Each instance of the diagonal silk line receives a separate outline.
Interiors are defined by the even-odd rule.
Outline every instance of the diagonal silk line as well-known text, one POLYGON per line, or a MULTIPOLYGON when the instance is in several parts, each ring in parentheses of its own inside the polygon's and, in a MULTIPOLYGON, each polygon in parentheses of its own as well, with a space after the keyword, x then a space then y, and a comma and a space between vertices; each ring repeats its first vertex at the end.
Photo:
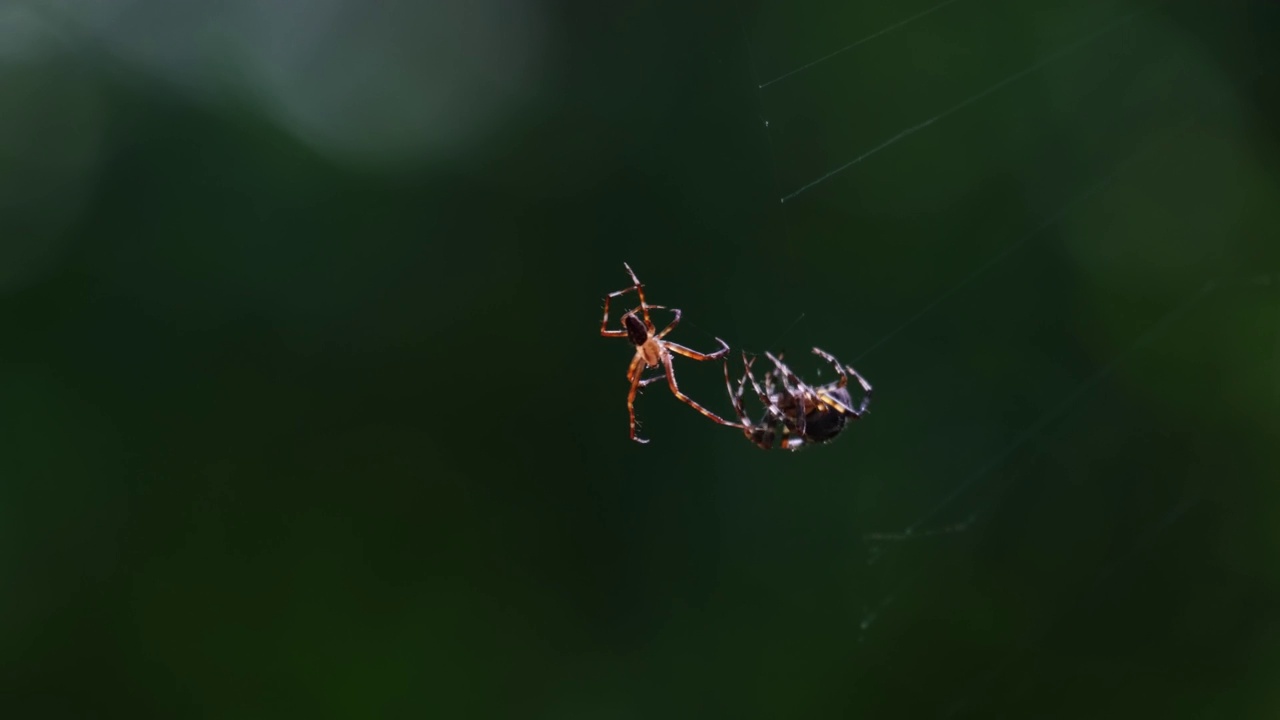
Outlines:
POLYGON ((1073 53, 1097 39, 1121 27, 1140 15, 1147 13, 1156 5, 1128 13, 1030 66, 1001 80, 955 105, 921 122, 907 128, 851 160, 831 170, 781 198, 780 202, 785 203, 911 135, 973 104, 999 90, 1073 53))

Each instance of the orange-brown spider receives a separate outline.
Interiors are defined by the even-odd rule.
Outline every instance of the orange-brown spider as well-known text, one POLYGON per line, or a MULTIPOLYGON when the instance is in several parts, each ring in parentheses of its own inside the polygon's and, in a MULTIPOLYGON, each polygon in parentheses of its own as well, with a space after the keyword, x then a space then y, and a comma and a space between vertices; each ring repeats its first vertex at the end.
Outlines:
POLYGON ((634 402, 639 388, 664 377, 660 375, 641 380, 644 369, 660 367, 665 368, 665 377, 673 395, 716 423, 742 429, 742 425, 725 420, 698 404, 679 390, 672 366, 671 352, 699 361, 717 360, 725 356, 730 348, 723 340, 716 338, 722 348, 711 353, 702 353, 663 339, 680 323, 681 313, 679 309, 647 304, 642 284, 628 265, 623 263, 633 282, 632 287, 611 293, 604 298, 604 314, 600 331, 603 337, 626 337, 635 348, 635 355, 627 371, 627 378, 631 384, 627 400, 630 422, 630 439, 644 444, 649 441, 637 436, 634 402), (630 292, 636 292, 640 302, 639 306, 623 315, 621 320, 622 330, 607 330, 610 300, 630 292), (650 309, 670 310, 675 316, 670 324, 660 332, 656 331, 649 314, 650 309))

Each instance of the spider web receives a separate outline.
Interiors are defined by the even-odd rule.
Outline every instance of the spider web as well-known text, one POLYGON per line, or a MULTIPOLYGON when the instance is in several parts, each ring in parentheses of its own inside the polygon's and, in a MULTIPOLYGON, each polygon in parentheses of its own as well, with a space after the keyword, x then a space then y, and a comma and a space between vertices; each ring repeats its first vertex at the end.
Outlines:
MULTIPOLYGON (((0 79, 15 101, 0 107, 7 231, 0 256, 6 449, 0 454, 5 689, 34 716, 164 715, 326 714, 421 706, 429 717, 1274 717, 1280 661, 1280 452, 1280 205, 1277 201, 1274 2, 919 0, 848 3, 766 0, 747 8, 700 3, 312 3, 304 16, 285 3, 29 2, 0 4, 0 79), (624 286, 623 260, 685 317, 672 340, 696 349, 778 350, 807 382, 830 381, 812 345, 854 365, 876 388, 870 412, 828 447, 768 453, 694 412, 658 383, 638 409, 646 446, 628 440, 623 371, 635 350, 597 335, 601 295, 624 286)), ((731 412, 718 363, 680 362, 680 388, 706 407, 731 412)))
MULTIPOLYGON (((748 12, 741 27, 776 213, 773 231, 795 258, 849 243, 876 248, 849 283, 858 287, 830 313, 848 312, 847 337, 811 339, 849 361, 877 387, 870 418, 852 428, 846 447, 804 455, 798 476, 827 471, 861 487, 852 515, 865 556, 842 570, 859 650, 847 659, 859 710, 887 707, 961 716, 1040 707, 1037 700, 1090 676, 1108 651, 1135 665, 1161 665, 1137 640, 1110 644, 1080 627, 1122 627, 1140 613, 1124 593, 1179 608, 1183 590, 1145 591, 1196 544, 1216 542, 1206 526, 1209 470, 1230 464, 1220 453, 1187 454, 1194 465, 1183 477, 1141 478, 1143 453, 1159 453, 1147 427, 1152 406, 1189 414, 1191 405, 1160 390, 1134 401, 1146 377, 1177 383, 1230 364, 1210 350, 1229 326, 1248 331, 1234 340, 1257 391, 1255 407, 1275 410, 1278 323, 1274 256, 1249 245, 1244 219, 1262 211, 1247 194, 1260 171, 1244 141, 1243 99, 1260 68, 1244 49, 1235 64, 1207 49, 1220 35, 1186 3, 1060 2, 1034 7, 980 0, 949 0, 931 5, 844 8, 766 3, 748 12), (1057 304, 1070 292, 1092 297, 1091 317, 1080 319, 1057 304), (913 474, 910 458, 941 456, 951 472, 913 474), (1089 636, 1104 650, 1082 651, 1066 629, 1089 636), (942 257, 944 269, 924 269, 921 255, 942 257), (1024 582, 1022 599, 998 585, 1024 582), (1035 563, 1029 573, 1000 563, 1035 563)), ((1225 407, 1191 390, 1216 418, 1225 407)))

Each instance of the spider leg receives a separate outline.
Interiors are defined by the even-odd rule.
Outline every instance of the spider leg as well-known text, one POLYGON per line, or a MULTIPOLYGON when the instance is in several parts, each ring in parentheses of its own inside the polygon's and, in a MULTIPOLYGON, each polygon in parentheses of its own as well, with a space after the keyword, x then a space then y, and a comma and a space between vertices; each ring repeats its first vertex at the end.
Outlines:
POLYGON ((742 425, 744 436, 758 447, 768 450, 775 447, 776 427, 779 422, 779 412, 761 395, 764 404, 766 413, 758 424, 753 424, 744 408, 742 400, 746 384, 749 378, 758 391, 759 387, 750 370, 756 358, 750 357, 744 351, 742 354, 744 373, 738 381, 736 392, 730 378, 728 360, 723 360, 726 387, 735 411, 742 425))
POLYGON ((851 366, 846 366, 847 371, 856 379, 862 389, 864 394, 859 407, 855 414, 859 416, 867 411, 872 397, 872 386, 851 366))
MULTIPOLYGON (((766 393, 772 397, 775 393, 775 378, 789 394, 794 394, 793 390, 787 383, 781 373, 776 369, 766 372, 764 383, 766 393)), ((784 358, 784 353, 780 352, 776 359, 770 358, 776 363, 780 363, 784 358)))
MULTIPOLYGON (((679 323, 682 317, 682 311, 677 308, 668 308, 664 306, 656 305, 648 305, 648 309, 659 309, 670 310, 675 316, 668 325, 660 332, 656 336, 657 339, 662 339, 672 331, 679 323)), ((667 343, 669 346, 674 345, 673 349, 678 353, 694 359, 705 359, 700 357, 693 357, 701 354, 679 345, 672 343, 667 343)), ((724 347, 706 356, 709 359, 715 359, 720 357, 727 351, 728 347, 726 343, 718 338, 716 340, 724 347)))
MULTIPOLYGON (((848 375, 845 369, 834 356, 814 346, 812 352, 830 363, 834 369, 838 377, 836 384, 837 388, 846 388, 848 383, 848 375)), ((852 415, 856 418, 862 415, 859 411, 824 393, 819 394, 824 402, 831 405, 841 412, 852 415)))
POLYGON ((630 426, 630 439, 639 443, 647 443, 649 440, 638 437, 636 433, 636 419, 635 415, 634 404, 637 393, 641 375, 643 371, 642 360, 641 355, 637 355, 633 360, 628 371, 628 375, 631 380, 631 385, 627 400, 630 426))
POLYGON ((698 404, 679 390, 674 372, 670 354, 663 352, 662 361, 665 367, 667 380, 672 393, 679 399, 692 407, 704 416, 716 423, 745 430, 745 426, 740 423, 735 423, 725 420, 698 404))
POLYGON ((833 367, 839 378, 837 386, 842 388, 847 386, 848 378, 844 368, 834 356, 816 347, 812 348, 813 354, 817 355, 830 363, 833 367))
POLYGON ((646 326, 650 334, 655 333, 655 328, 651 320, 649 313, 650 306, 647 305, 643 289, 643 285, 628 264, 624 262, 624 267, 631 278, 633 282, 633 288, 639 296, 640 302, 640 306, 646 326))
POLYGON ((835 369, 840 378, 838 386, 843 387, 847 386, 848 375, 852 375, 856 379, 863 391, 863 397, 859 409, 847 408, 850 413, 857 417, 866 412, 869 405, 872 393, 872 386, 851 366, 842 366, 836 358, 829 353, 815 347, 812 352, 828 361, 835 369))
MULTIPOLYGON (((764 431, 749 436, 755 444, 763 449, 789 450, 794 448, 794 438, 788 436, 797 431, 795 425, 778 405, 772 391, 761 388, 749 366, 739 384, 739 396, 741 395, 743 384, 749 380, 765 410, 765 415, 756 427, 764 431), (776 443, 779 433, 781 427, 781 442, 776 443)), ((771 377, 766 374, 766 387, 771 386, 771 377)))
MULTIPOLYGON (((774 404, 767 393, 766 389, 762 388, 756 379, 751 369, 755 357, 751 362, 747 362, 744 353, 744 374, 739 383, 739 394, 741 394, 745 383, 749 380, 761 403, 765 406, 766 410, 772 411, 774 404)), ((766 375, 766 385, 769 379, 766 375)))
MULTIPOLYGON (((785 413, 779 408, 771 392, 761 387, 748 365, 739 386, 739 393, 741 394, 743 384, 749 379, 758 398, 764 407, 766 412, 775 422, 787 424, 785 413)), ((768 383, 768 375, 765 382, 768 383)))
POLYGON ((742 355, 745 370, 743 377, 739 380, 736 394, 731 381, 729 371, 729 364, 726 357, 723 361, 724 374, 727 391, 739 420, 744 426, 744 431, 749 435, 748 429, 752 424, 749 417, 746 413, 742 403, 742 397, 750 368, 755 358, 748 359, 745 351, 742 355))
POLYGON ((600 335, 608 337, 627 337, 626 330, 607 330, 610 300, 635 291, 639 295, 641 303, 637 310, 641 311, 650 334, 654 333, 654 328, 648 313, 648 309, 662 306, 647 305, 643 292, 643 287, 629 267, 624 263, 625 267, 633 280, 633 286, 625 289, 613 292, 604 297, 604 309, 600 335))
POLYGON ((804 435, 806 428, 806 414, 805 399, 815 397, 817 393, 792 372, 781 360, 766 351, 766 356, 775 364, 775 371, 787 393, 796 401, 796 409, 794 421, 789 424, 794 426, 800 436, 804 435))
POLYGON ((799 389, 803 389, 805 384, 790 368, 783 363, 780 357, 776 357, 767 351, 765 355, 775 366, 775 373, 784 387, 789 392, 795 392, 799 389))
POLYGON ((660 374, 647 378, 641 379, 638 385, 641 389, 652 383, 665 380, 665 373, 660 372, 660 374))
MULTIPOLYGON (((641 310, 647 309, 652 310, 658 309, 665 310, 672 312, 675 316, 670 325, 661 333, 655 336, 661 338, 680 321, 682 312, 679 308, 672 308, 665 306, 652 304, 648 304, 636 309, 641 310)), ((651 335, 655 331, 651 323, 650 329, 651 335)))
POLYGON ((671 351, 694 360, 702 361, 720 359, 728 353, 729 347, 722 339, 716 338, 717 342, 721 344, 721 348, 711 353, 701 353, 675 343, 664 341, 664 345, 671 351))
POLYGON ((633 287, 611 293, 605 296, 604 301, 604 309, 602 322, 600 330, 602 336, 607 337, 627 337, 626 330, 611 330, 607 329, 607 323, 609 315, 609 310, 610 300, 636 290, 637 289, 633 287))
MULTIPOLYGON (((681 309, 671 309, 675 316, 672 320, 656 337, 661 340, 677 326, 681 319, 681 309)), ((650 306, 650 308, 660 307, 662 306, 650 306)))

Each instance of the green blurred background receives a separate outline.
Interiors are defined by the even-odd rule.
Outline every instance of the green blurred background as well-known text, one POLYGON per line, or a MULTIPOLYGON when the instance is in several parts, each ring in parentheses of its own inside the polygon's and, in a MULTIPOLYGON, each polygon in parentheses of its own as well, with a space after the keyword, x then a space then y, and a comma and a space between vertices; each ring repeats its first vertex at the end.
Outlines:
MULTIPOLYGON (((8 1, 0 10, 0 686, 7 717, 1275 717, 1280 710, 1280 177, 1277 173, 1277 6, 1273 3, 962 0, 949 2, 569 3, 109 2, 8 1), (763 452, 652 386, 637 403, 648 446, 627 441, 627 343, 597 335, 602 296, 627 285, 624 260, 646 281, 651 301, 685 310, 674 339, 697 349, 785 350, 802 376, 825 383, 813 344, 853 363, 877 388, 871 413, 832 444, 798 453, 763 452)), ((676 360, 683 390, 715 410, 730 413, 718 364, 676 360)))

